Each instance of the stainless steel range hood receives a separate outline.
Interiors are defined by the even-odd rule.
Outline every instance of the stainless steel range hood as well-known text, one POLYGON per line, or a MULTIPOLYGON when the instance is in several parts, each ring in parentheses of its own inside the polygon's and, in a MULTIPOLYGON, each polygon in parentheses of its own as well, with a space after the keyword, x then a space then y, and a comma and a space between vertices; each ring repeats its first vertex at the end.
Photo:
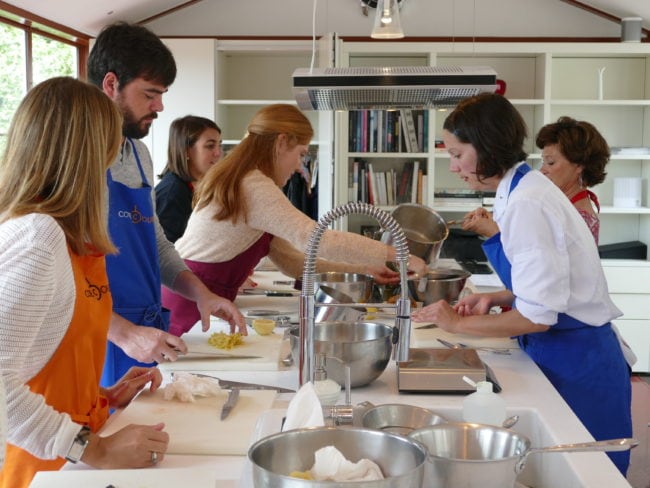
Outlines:
POLYGON ((497 74, 492 68, 475 66, 467 67, 446 66, 434 67, 369 67, 323 68, 316 69, 300 68, 293 72, 293 93, 300 109, 305 110, 348 110, 451 107, 457 104, 461 99, 483 92, 495 92, 497 74))

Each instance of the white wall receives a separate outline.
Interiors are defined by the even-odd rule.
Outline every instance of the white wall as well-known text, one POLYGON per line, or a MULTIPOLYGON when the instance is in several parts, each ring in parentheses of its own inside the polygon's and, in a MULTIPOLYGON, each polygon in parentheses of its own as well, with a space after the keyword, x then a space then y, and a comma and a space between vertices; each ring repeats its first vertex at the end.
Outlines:
POLYGON ((163 98, 165 108, 154 122, 149 136, 142 141, 150 148, 154 162, 154 170, 156 175, 160 174, 166 163, 169 128, 173 119, 190 114, 215 120, 215 41, 210 39, 163 39, 164 43, 169 47, 173 54, 177 65, 177 76, 175 81, 163 98))
MULTIPOLYGON (((402 26, 407 36, 497 36, 502 37, 527 36, 620 37, 620 28, 618 24, 567 4, 559 0, 405 0, 401 13, 402 26)), ((212 0, 198 3, 151 22, 147 26, 162 36, 308 36, 312 34, 312 18, 313 0, 212 0)), ((319 36, 333 31, 342 36, 368 36, 372 28, 374 8, 366 18, 362 15, 358 0, 317 0, 316 32, 319 36)))

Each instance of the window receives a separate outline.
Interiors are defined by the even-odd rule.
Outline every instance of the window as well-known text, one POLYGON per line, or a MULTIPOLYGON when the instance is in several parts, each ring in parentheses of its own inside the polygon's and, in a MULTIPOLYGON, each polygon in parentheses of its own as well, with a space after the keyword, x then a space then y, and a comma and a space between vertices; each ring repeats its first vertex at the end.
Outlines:
POLYGON ((16 11, 0 10, 0 155, 4 150, 8 130, 14 112, 28 89, 42 81, 55 76, 73 76, 81 78, 85 77, 85 65, 88 48, 88 37, 54 24, 48 26, 42 18, 37 22, 32 21, 27 12, 17 9, 16 11))

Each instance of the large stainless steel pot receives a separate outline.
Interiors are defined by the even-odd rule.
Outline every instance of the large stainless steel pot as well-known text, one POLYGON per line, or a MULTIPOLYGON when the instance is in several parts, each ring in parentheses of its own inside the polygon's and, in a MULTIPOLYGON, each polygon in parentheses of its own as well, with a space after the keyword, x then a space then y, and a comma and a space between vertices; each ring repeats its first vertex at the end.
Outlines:
POLYGON ((291 430, 266 437, 255 443, 248 451, 248 456, 253 466, 253 480, 255 488, 327 488, 348 486, 356 488, 421 488, 424 466, 427 455, 424 446, 403 436, 375 430, 348 427, 342 428, 324 427, 320 428, 291 430), (368 459, 378 464, 386 479, 375 481, 360 481, 340 482, 304 480, 287 476, 293 471, 307 471, 314 465, 314 453, 319 449, 327 446, 335 446, 349 461, 356 462, 362 459, 368 459))
MULTIPOLYGON (((431 208, 424 205, 408 203, 399 205, 393 210, 392 215, 404 232, 410 253, 421 258, 431 267, 436 267, 442 245, 450 232, 445 220, 431 208)), ((382 241, 388 244, 392 244, 392 238, 388 232, 382 236, 382 241)))
POLYGON ((639 443, 633 439, 616 439, 604 441, 562 445, 540 448, 531 448, 531 443, 528 438, 511 430, 489 425, 462 423, 448 423, 421 428, 410 433, 409 437, 423 444, 427 448, 429 455, 423 486, 439 488, 501 488, 514 486, 517 476, 523 468, 530 453, 547 452, 618 451, 627 450, 639 443))

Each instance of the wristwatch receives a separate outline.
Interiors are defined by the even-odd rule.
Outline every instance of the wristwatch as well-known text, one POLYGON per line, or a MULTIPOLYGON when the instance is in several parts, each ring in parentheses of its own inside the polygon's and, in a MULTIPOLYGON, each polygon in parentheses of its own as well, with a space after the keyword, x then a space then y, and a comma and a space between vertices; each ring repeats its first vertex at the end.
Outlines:
POLYGON ((89 427, 83 426, 76 436, 65 458, 69 461, 73 463, 77 463, 81 458, 88 444, 91 431, 89 427))

